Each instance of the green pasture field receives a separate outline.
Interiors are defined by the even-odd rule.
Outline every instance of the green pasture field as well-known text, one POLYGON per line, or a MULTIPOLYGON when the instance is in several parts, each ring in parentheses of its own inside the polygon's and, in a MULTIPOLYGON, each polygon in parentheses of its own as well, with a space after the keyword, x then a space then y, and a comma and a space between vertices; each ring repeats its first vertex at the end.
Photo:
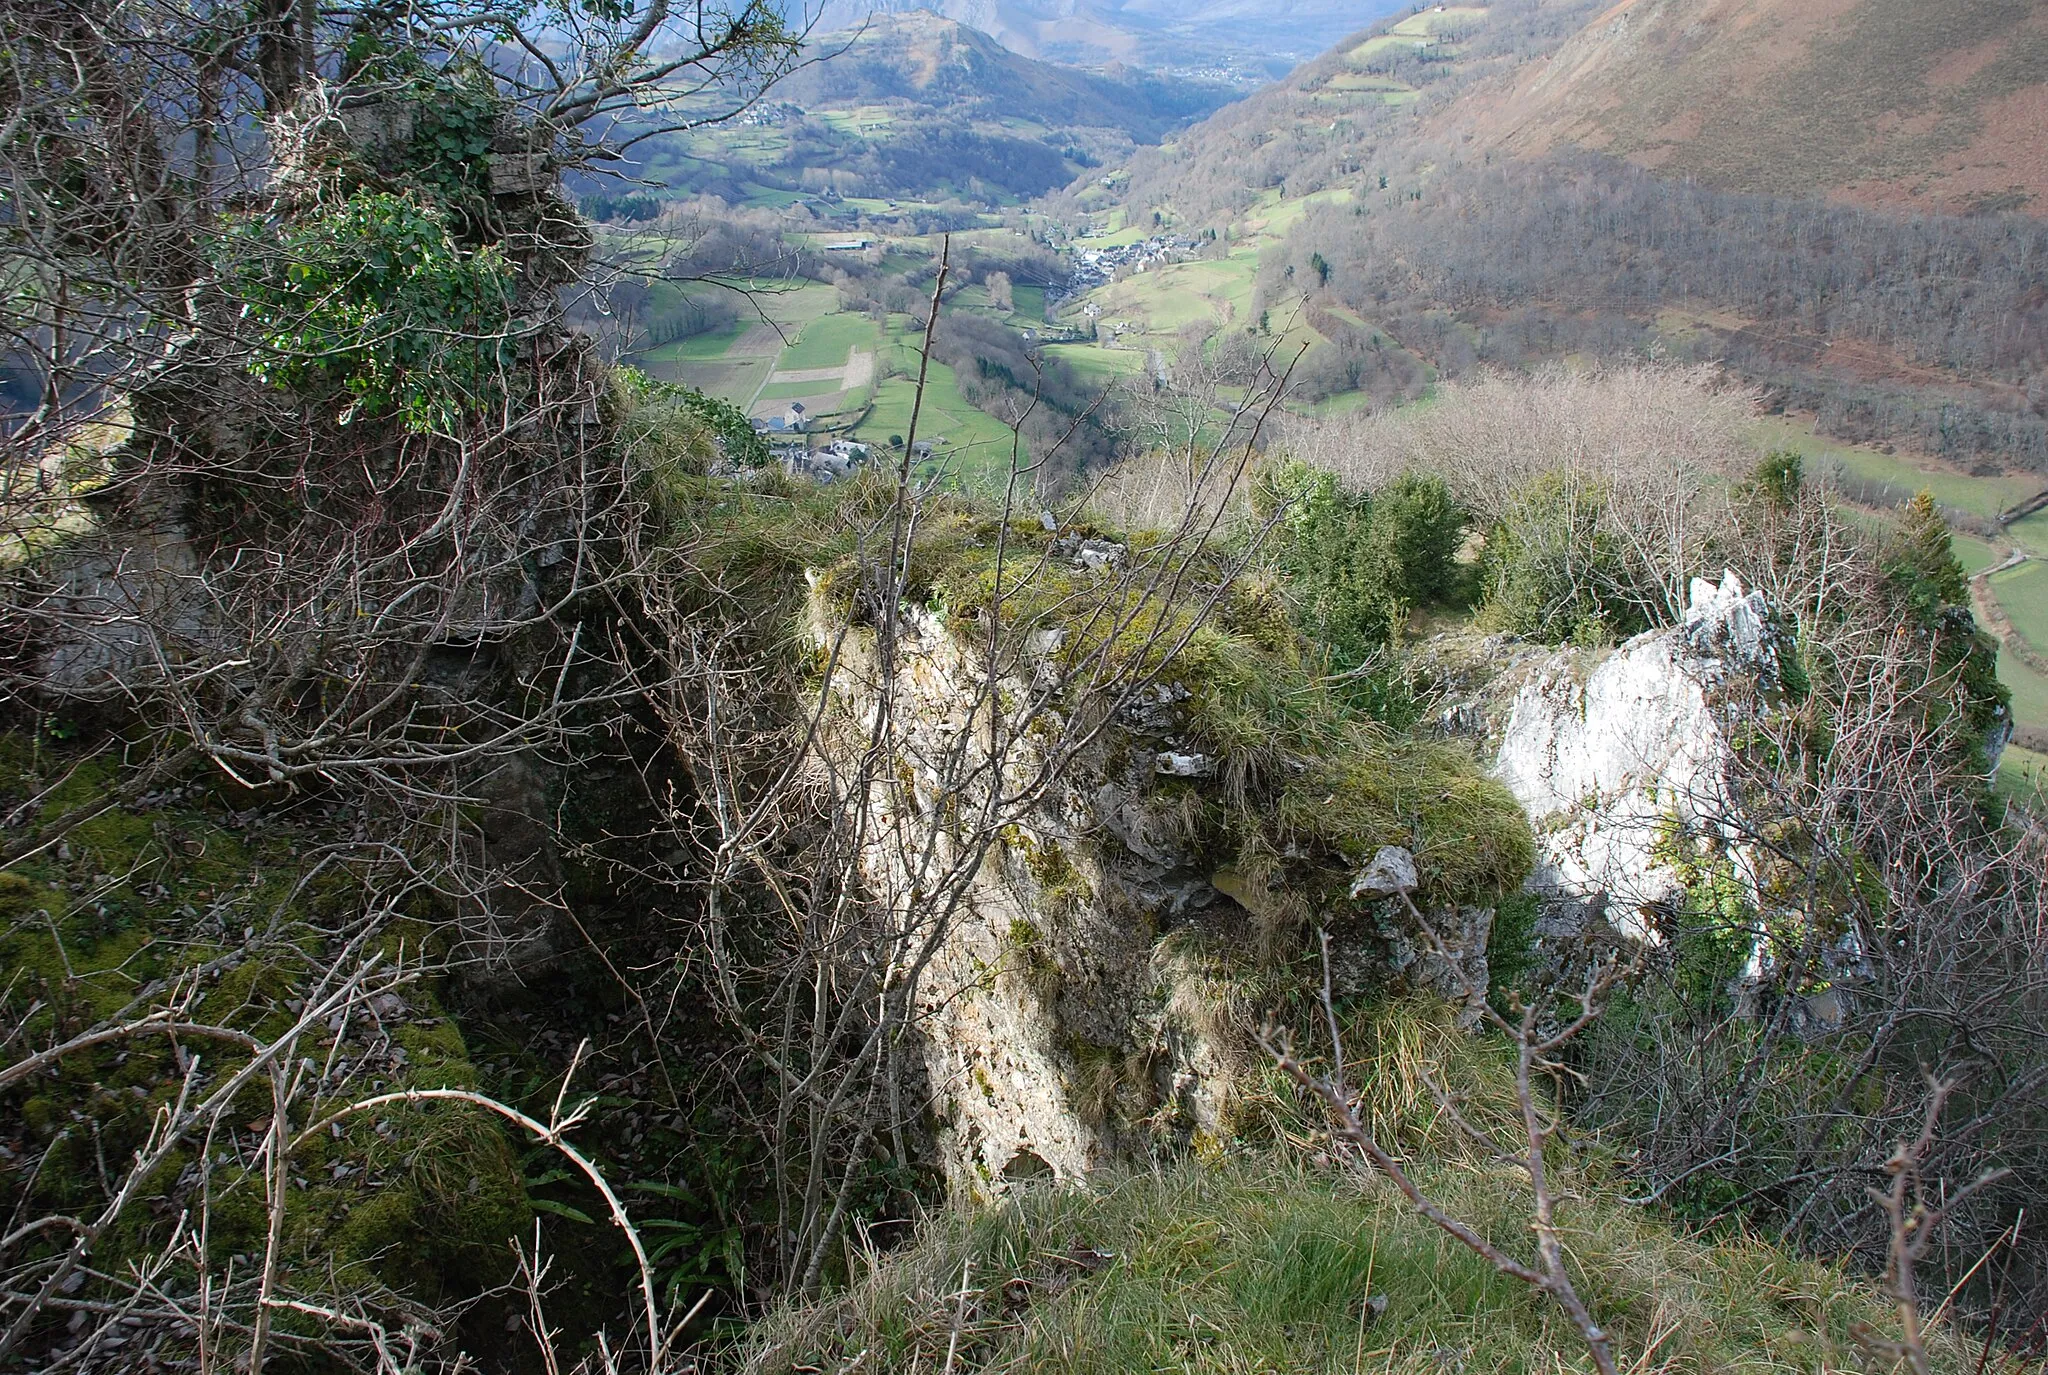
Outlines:
POLYGON ((778 370, 804 370, 841 366, 846 363, 850 352, 856 348, 871 351, 876 348, 876 326, 866 316, 856 313, 837 312, 821 315, 803 324, 795 339, 782 352, 777 365, 778 370))
POLYGON ((962 309, 982 313, 990 312, 992 308, 986 288, 978 284, 971 284, 956 289, 946 298, 945 305, 946 309, 962 309))
MULTIPOLYGON (((802 279, 745 283, 750 296, 740 307, 742 320, 758 320, 764 316, 792 339, 810 322, 835 311, 838 306, 838 293, 835 287, 802 279)), ((769 331, 774 349, 779 352, 784 342, 769 331)))
POLYGON ((1045 322, 1045 287, 1018 285, 1013 288, 1014 315, 1020 319, 1034 324, 1045 322))
POLYGON ((1172 336, 1183 325, 1203 321, 1221 324, 1226 313, 1221 304, 1191 290, 1179 289, 1184 279, 1172 267, 1141 273, 1097 291, 1094 298, 1101 308, 1103 320, 1136 322, 1145 334, 1172 336))
POLYGON ((703 177, 724 175, 724 165, 720 162, 662 148, 650 155, 644 167, 643 174, 653 184, 671 186, 688 186, 703 177))
POLYGON ((1423 45, 1424 35, 1414 34, 1390 33, 1372 37, 1351 50, 1346 56, 1355 61, 1363 61, 1393 49, 1415 50, 1423 45))
POLYGON ((1952 546, 1955 554, 1967 574, 1972 576, 2002 561, 2005 556, 2005 549, 1980 538, 1958 532, 1952 532, 1952 546))
POLYGON ((760 126, 738 127, 723 126, 698 133, 687 141, 692 155, 732 158, 755 164, 773 163, 780 160, 791 146, 791 137, 776 126, 760 126))
POLYGON ((805 198, 804 193, 769 187, 755 182, 741 182, 741 187, 747 194, 746 205, 752 208, 784 209, 805 198))
POLYGON ((1397 92, 1414 90, 1412 86, 1387 76, 1358 72, 1342 72, 1334 75, 1326 82, 1325 89, 1361 92, 1397 92))
POLYGON ((2048 799, 2048 755, 2009 745, 2001 758, 1998 774, 1998 791, 2007 797, 2026 802, 2038 808, 2048 799))
POLYGON ((2025 726, 2048 729, 2048 678, 2036 672, 2009 652, 2001 650, 1998 659, 1998 676, 2011 692, 2013 714, 2016 721, 2025 726))
MULTIPOLYGON (((996 419, 972 407, 960 396, 952 369, 936 362, 930 368, 919 423, 918 438, 941 442, 927 471, 944 465, 964 484, 976 485, 1008 471, 1014 436, 996 419)), ((868 416, 855 428, 854 437, 867 443, 885 445, 890 435, 907 436, 915 391, 914 370, 911 376, 892 378, 877 385, 868 416)))
POLYGON ((1101 308, 1104 319, 1138 321, 1146 334, 1171 337, 1185 324, 1206 321, 1220 327, 1251 325, 1250 310, 1257 267, 1256 249, 1246 245, 1223 260, 1194 260, 1152 269, 1099 289, 1089 295, 1101 308))
POLYGON ((1049 344, 1042 350, 1046 355, 1067 365, 1084 384, 1100 388, 1124 378, 1142 374, 1146 366, 1146 351, 1141 349, 1107 349, 1091 344, 1049 344))
MULTIPOLYGON (((1278 243, 1312 207, 1323 204, 1341 205, 1350 203, 1355 197, 1351 187, 1341 187, 1290 200, 1283 199, 1278 189, 1268 191, 1259 206, 1248 213, 1241 226, 1259 241, 1278 243)), ((1233 256, 1245 250, 1241 248, 1233 252, 1233 256)))
POLYGON ((1371 397, 1363 391, 1351 391, 1329 397, 1322 401, 1303 407, 1309 414, 1321 418, 1329 418, 1348 414, 1367 408, 1371 403, 1371 397))
MULTIPOLYGON (((1989 586, 2020 635, 2038 652, 2048 654, 2048 562, 2030 560, 2013 568, 1991 576, 1989 586)), ((2048 725, 2048 717, 2042 717, 2039 724, 2048 725)))
POLYGON ((749 331, 751 323, 743 320, 723 329, 671 341, 642 353, 641 359, 666 363, 704 362, 723 359, 732 346, 749 331))
POLYGON ((2005 527, 2004 537, 2035 557, 2048 558, 2048 510, 2043 510, 2005 527))
POLYGON ((748 407, 777 364, 777 358, 784 350, 784 336, 797 337, 807 325, 837 307, 837 288, 811 282, 749 282, 750 298, 738 303, 741 313, 737 327, 675 341, 634 355, 628 360, 661 380, 685 384, 748 407))
POLYGON ((1356 108, 1358 102, 1370 101, 1381 105, 1397 105, 1406 103, 1419 97, 1420 91, 1410 87, 1357 89, 1340 86, 1334 83, 1309 95, 1309 99, 1322 105, 1340 108, 1356 108))

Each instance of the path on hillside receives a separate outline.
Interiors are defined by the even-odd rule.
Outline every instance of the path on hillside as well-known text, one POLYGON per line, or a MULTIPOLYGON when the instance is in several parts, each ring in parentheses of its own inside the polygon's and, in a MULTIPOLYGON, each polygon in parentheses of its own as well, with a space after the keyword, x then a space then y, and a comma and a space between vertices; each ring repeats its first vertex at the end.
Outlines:
POLYGON ((876 354, 872 351, 864 351, 856 348, 850 351, 848 359, 843 371, 843 390, 852 391, 869 385, 874 381, 876 354))

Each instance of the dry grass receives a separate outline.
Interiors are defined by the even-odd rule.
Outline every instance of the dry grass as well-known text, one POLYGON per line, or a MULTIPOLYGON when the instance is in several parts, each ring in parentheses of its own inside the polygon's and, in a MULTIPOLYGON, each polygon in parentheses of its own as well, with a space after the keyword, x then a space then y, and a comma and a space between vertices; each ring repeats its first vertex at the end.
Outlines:
POLYGON ((1248 515, 1250 480, 1236 476, 1231 462, 1190 464, 1184 456, 1160 450, 1132 456, 1101 475, 1089 492, 1086 506, 1097 519, 1115 528, 1130 531, 1165 531, 1179 528, 1191 516, 1194 527, 1203 528, 1214 522, 1217 528, 1229 528, 1248 515))

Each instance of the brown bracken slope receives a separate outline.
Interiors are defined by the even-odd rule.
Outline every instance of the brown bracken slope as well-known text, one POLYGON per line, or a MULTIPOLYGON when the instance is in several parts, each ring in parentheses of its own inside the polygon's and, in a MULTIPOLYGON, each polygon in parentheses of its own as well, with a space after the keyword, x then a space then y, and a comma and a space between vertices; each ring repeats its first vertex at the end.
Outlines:
POLYGON ((2048 216, 2048 2, 2018 0, 1620 0, 1557 49, 1435 111, 1436 129, 1520 154, 1539 154, 1575 144, 1728 190, 1826 195, 1857 202, 1953 213, 2012 209, 2048 216))

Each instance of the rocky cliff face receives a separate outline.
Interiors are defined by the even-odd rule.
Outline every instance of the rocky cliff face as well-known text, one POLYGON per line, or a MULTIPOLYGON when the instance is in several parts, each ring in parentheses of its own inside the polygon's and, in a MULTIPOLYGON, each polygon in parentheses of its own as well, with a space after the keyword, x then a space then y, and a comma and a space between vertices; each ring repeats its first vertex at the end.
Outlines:
MULTIPOLYGON (((1755 678, 1766 689, 1776 682, 1777 648, 1769 612, 1760 594, 1746 592, 1733 572, 1717 583, 1695 578, 1685 625, 1642 633, 1604 655, 1492 645, 1479 658, 1506 668, 1471 683, 1472 700, 1454 715, 1486 737, 1498 776, 1526 809, 1536 830, 1540 858, 1529 885, 1539 895, 1577 907, 1596 904, 1615 928, 1634 939, 1657 940, 1656 914, 1675 902, 1684 883, 1671 838, 1677 831, 1725 833, 1736 809, 1729 782, 1731 708, 1717 692, 1733 673, 1755 678)), ((1742 867, 1741 846, 1730 850, 1742 867)))
MULTIPOLYGON (((919 983, 917 1022, 923 1084, 939 1118, 937 1149, 956 1191, 985 1195, 1020 1177, 1081 1177, 1135 1150, 1147 1135, 1217 1130, 1230 1047, 1229 996, 1206 986, 1186 933, 1205 925, 1229 939, 1245 914, 1209 883, 1207 870, 1147 797, 1169 721, 1157 712, 1163 689, 1126 708, 1053 787, 1039 789, 1046 745, 1067 733, 1068 714, 1050 709, 992 759, 986 738, 965 742, 977 701, 1031 698, 1037 668, 1029 658, 992 673, 976 646, 928 611, 908 607, 898 637, 895 690, 888 694, 892 753, 910 764, 905 778, 879 778, 844 804, 869 808, 871 838, 862 855, 867 882, 883 908, 910 914, 920 882, 930 882, 925 844, 951 845, 960 831, 937 815, 943 807, 983 805, 992 786, 1021 796, 992 826, 992 841, 945 925, 919 983)), ((853 721, 870 730, 886 696, 871 639, 843 654, 834 689, 853 721)), ((947 854, 944 867, 973 863, 972 855, 947 854)), ((817 626, 822 639, 840 633, 827 617, 817 626)))
MULTIPOLYGON (((841 806, 868 808, 863 875, 880 908, 930 937, 917 994, 915 1083, 936 1117, 935 1147, 957 1192, 986 1196, 1021 1178, 1080 1178, 1107 1165, 1230 1135, 1239 1076, 1259 1057, 1250 1033, 1271 1007, 1306 1007, 1312 971, 1293 957, 1307 931, 1329 929, 1338 988, 1428 987, 1477 1009, 1487 987, 1492 907, 1431 900, 1427 919, 1452 949, 1447 963, 1415 929, 1407 899, 1425 896, 1415 854, 1397 844, 1319 847, 1282 839, 1265 849, 1214 828, 1231 761, 1212 757, 1191 712, 1200 693, 1169 677, 1126 694, 1052 695, 1043 709, 992 730, 988 704, 1031 702, 1060 654, 1061 632, 1041 630, 992 667, 983 638, 916 604, 901 608, 892 690, 885 687, 874 629, 847 625, 822 592, 812 599, 813 634, 840 649, 834 692, 846 726, 842 756, 850 759, 880 727, 900 768, 841 794, 841 806), (945 868, 970 873, 943 914, 930 915, 934 850, 945 868), (1086 744, 1056 771, 1046 759, 1077 738, 1086 744), (981 854, 957 851, 980 817, 981 854)), ((1775 680, 1776 652, 1768 610, 1732 576, 1697 584, 1686 625, 1640 636, 1602 656, 1492 641, 1469 649, 1471 702, 1453 719, 1484 736, 1494 772, 1536 825, 1538 859, 1529 885, 1548 902, 1552 924, 1580 930, 1597 907, 1627 936, 1657 940, 1656 913, 1681 895, 1673 828, 1714 828, 1729 814, 1730 678, 1775 680)), ((1346 805, 1318 782, 1311 808, 1346 805)), ((1250 813, 1280 809, 1278 799, 1251 799, 1250 813)), ((1077 553, 1077 573, 1108 576, 1077 553)))
POLYGON ((1284 863, 1324 875, 1320 907, 1275 872, 1246 873, 1235 849, 1191 819, 1224 787, 1217 763, 1187 733, 1188 689, 1175 681, 1152 682, 1118 700, 1067 698, 1009 732, 995 759, 980 701, 1025 702, 1058 649, 1057 633, 1039 632, 1030 651, 992 671, 979 643, 921 607, 903 608, 893 693, 884 692, 871 630, 852 633, 814 596, 814 634, 841 647, 834 692, 852 728, 845 750, 869 738, 886 695, 891 754, 909 767, 842 798, 842 805, 869 808, 864 876, 881 910, 909 915, 931 880, 924 847, 953 845, 995 784, 1021 802, 1000 806, 985 856, 938 932, 917 991, 918 1082, 937 1120, 935 1148, 957 1193, 986 1196, 1021 1178, 1080 1178, 1107 1165, 1230 1135, 1238 1076, 1260 1056, 1250 1034, 1271 1003, 1310 991, 1300 966, 1273 952, 1277 931, 1296 952, 1304 929, 1332 928, 1339 983, 1431 982, 1464 997, 1469 976, 1483 989, 1489 908, 1445 910, 1438 926, 1459 948, 1458 978, 1394 915, 1392 898, 1416 887, 1415 862, 1395 846, 1355 857, 1292 855, 1284 863), (1052 786, 1039 789, 1046 751, 1108 712, 1108 718, 1052 786))

